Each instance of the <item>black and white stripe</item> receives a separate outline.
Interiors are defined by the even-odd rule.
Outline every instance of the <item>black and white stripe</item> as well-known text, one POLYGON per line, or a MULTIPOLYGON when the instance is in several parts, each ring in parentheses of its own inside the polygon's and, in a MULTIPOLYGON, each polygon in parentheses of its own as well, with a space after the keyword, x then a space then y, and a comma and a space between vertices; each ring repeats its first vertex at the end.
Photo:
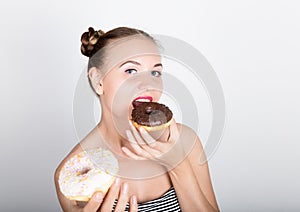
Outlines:
MULTIPOLYGON (((181 211, 177 197, 176 193, 174 189, 175 188, 170 188, 165 194, 158 198, 144 203, 138 203, 138 211, 141 212, 177 212, 181 211)), ((125 211, 129 211, 129 204, 127 204, 125 211)), ((116 202, 117 202, 116 200, 113 208, 115 208, 116 202)))

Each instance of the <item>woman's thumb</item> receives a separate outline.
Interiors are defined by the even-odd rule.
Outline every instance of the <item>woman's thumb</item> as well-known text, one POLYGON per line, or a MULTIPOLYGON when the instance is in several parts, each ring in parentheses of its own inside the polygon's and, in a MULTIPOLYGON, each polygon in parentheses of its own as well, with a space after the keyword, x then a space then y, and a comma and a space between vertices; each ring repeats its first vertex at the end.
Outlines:
POLYGON ((92 197, 84 208, 84 211, 97 211, 101 204, 103 200, 104 196, 104 194, 100 192, 95 192, 92 197))

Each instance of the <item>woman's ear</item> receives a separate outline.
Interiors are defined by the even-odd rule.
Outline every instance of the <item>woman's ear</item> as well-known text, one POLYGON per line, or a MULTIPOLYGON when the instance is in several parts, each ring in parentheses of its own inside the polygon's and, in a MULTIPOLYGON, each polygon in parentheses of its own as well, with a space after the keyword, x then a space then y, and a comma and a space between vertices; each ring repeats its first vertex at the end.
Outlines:
POLYGON ((103 93, 103 88, 102 75, 100 71, 100 70, 95 67, 93 67, 89 69, 88 76, 91 84, 94 90, 98 95, 102 95, 103 93))

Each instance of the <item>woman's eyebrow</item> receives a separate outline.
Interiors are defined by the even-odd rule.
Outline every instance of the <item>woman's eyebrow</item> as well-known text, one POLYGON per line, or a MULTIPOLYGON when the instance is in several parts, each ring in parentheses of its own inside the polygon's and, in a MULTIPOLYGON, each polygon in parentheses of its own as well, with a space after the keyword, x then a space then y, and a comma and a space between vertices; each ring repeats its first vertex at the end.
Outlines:
POLYGON ((126 64, 128 63, 132 63, 136 65, 139 65, 140 67, 141 64, 135 61, 130 60, 128 61, 127 61, 121 64, 119 67, 121 67, 126 64))
POLYGON ((153 66, 155 67, 162 67, 164 66, 160 63, 159 63, 155 65, 153 66))
MULTIPOLYGON (((119 66, 119 68, 128 63, 131 63, 136 65, 141 66, 141 64, 139 62, 131 60, 127 61, 123 63, 119 66)), ((162 67, 164 66, 160 63, 156 64, 155 63, 154 67, 162 67)))

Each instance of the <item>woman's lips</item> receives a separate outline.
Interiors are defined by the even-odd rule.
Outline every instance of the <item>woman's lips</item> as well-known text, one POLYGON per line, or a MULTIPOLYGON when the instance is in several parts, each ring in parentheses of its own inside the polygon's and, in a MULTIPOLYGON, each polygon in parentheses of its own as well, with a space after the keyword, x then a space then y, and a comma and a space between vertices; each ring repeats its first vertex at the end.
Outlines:
POLYGON ((148 102, 152 102, 153 98, 150 96, 140 96, 136 98, 132 101, 148 102))
POLYGON ((139 105, 140 104, 142 103, 140 102, 152 102, 153 98, 150 96, 140 96, 136 98, 132 101, 133 108, 134 107, 135 107, 139 105))

